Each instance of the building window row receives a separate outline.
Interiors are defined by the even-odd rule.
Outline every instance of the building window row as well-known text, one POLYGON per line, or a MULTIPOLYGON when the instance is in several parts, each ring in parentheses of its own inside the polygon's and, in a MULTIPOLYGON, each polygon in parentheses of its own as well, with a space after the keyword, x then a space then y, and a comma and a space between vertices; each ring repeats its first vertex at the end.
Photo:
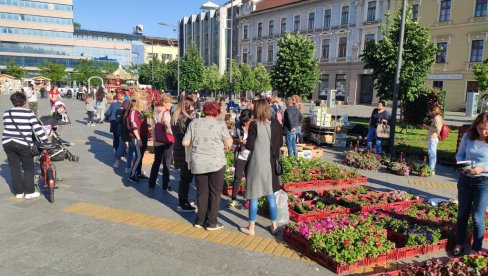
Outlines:
POLYGON ((315 12, 311 12, 310 14, 309 12, 308 23, 308 28, 309 30, 313 30, 315 27, 315 12))
POLYGON ((375 21, 376 13, 376 1, 370 1, 369 3, 368 1, 367 14, 367 21, 375 21))
MULTIPOLYGON (((470 55, 469 60, 471 62, 482 62, 483 60, 484 40, 472 40, 471 43, 470 55)), ((437 43, 438 52, 436 55, 436 63, 446 63, 447 61, 447 55, 448 43, 446 42, 441 42, 437 43)))
POLYGON ((75 59, 68 59, 50 58, 30 57, 8 56, 0 56, 0 64, 5 64, 12 60, 18 65, 22 66, 23 67, 38 67, 44 63, 46 62, 50 62, 58 64, 63 64, 67 68, 73 68, 77 63, 78 65, 79 60, 75 59))
POLYGON ((347 25, 349 21, 349 6, 344 6, 342 7, 341 20, 341 25, 347 25))
POLYGON ((0 13, 0 19, 22 21, 40 23, 51 24, 66 25, 70 25, 74 24, 72 19, 59 18, 40 16, 26 15, 22 14, 4 13, 0 13))
POLYGON ((57 38, 73 38, 73 34, 68 32, 44 31, 46 30, 25 29, 19 28, 0 27, 0 34, 11 34, 20 35, 35 36, 39 36, 57 38))
MULTIPOLYGON (((90 40, 104 41, 117 42, 121 42, 130 43, 131 41, 131 40, 119 38, 110 37, 106 36, 86 35, 78 34, 75 34, 74 37, 75 39, 90 40)), ((156 43, 155 43, 154 45, 161 45, 156 43)), ((160 46, 164 46, 166 45, 162 45, 160 46)))
POLYGON ((34 1, 14 0, 0 0, 0 5, 6 5, 24 7, 28 8, 41 9, 46 9, 64 11, 72 11, 72 6, 70 5, 54 4, 50 3, 38 2, 34 1))
POLYGON ((476 0, 475 9, 475 17, 482 17, 487 15, 487 10, 488 0, 476 0))
POLYGON ((451 0, 442 0, 441 3, 439 18, 439 21, 442 22, 450 20, 450 14, 451 4, 451 0))

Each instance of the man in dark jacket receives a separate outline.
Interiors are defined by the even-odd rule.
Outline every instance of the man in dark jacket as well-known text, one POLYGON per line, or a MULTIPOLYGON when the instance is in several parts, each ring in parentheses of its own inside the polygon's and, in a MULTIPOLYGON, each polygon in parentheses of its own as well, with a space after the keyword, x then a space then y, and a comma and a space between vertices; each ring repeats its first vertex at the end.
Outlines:
POLYGON ((298 159, 298 152, 296 143, 297 141, 297 129, 301 127, 300 122, 300 113, 297 107, 295 106, 291 97, 286 100, 287 109, 285 109, 283 126, 286 134, 286 143, 288 150, 288 155, 290 156, 294 155, 298 159))

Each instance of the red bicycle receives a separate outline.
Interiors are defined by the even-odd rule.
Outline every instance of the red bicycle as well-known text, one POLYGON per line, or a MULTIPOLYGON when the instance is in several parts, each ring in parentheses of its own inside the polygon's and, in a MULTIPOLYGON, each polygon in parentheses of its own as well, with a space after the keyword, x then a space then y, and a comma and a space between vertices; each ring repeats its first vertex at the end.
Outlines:
POLYGON ((51 161, 51 157, 48 150, 56 148, 56 144, 44 144, 39 146, 41 150, 41 154, 39 159, 40 165, 40 169, 41 175, 43 179, 43 183, 44 183, 42 192, 47 196, 48 200, 52 203, 54 202, 54 192, 56 185, 56 181, 62 181, 62 179, 56 178, 56 170, 55 166, 51 161))

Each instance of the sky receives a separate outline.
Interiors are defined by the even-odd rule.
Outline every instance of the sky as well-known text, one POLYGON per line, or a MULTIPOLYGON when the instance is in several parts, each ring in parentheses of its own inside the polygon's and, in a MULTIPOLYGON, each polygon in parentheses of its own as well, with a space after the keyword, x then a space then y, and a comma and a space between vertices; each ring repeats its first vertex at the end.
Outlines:
MULTIPOLYGON (((171 38, 176 38, 177 35, 171 27, 163 27, 157 23, 161 22, 175 26, 182 17, 200 12, 199 7, 209 0, 74 0, 74 21, 80 23, 82 29, 90 30, 125 33, 132 33, 134 26, 141 23, 144 27, 144 35, 171 38)), ((226 0, 213 0, 212 2, 220 5, 226 2, 226 0)))

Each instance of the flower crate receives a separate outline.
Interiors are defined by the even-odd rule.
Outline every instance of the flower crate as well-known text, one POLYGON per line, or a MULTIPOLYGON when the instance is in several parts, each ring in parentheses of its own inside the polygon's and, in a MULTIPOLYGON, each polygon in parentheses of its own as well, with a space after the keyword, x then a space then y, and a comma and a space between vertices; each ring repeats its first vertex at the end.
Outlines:
POLYGON ((433 244, 427 244, 422 247, 424 247, 424 251, 423 254, 425 254, 439 251, 448 249, 447 248, 448 243, 448 239, 442 239, 433 244))
POLYGON ((312 252, 311 258, 315 260, 315 261, 333 272, 337 274, 342 274, 347 272, 351 272, 359 269, 360 268, 368 265, 367 258, 365 258, 353 264, 341 263, 337 263, 337 262, 333 260, 325 254, 321 252, 312 252))
POLYGON ((414 245, 416 246, 409 246, 395 249, 396 253, 396 258, 397 260, 406 258, 410 258, 415 256, 422 255, 424 251, 424 246, 414 245))
MULTIPOLYGON (((233 191, 233 187, 232 186, 228 186, 223 188, 223 195, 227 196, 231 196, 233 191)), ((239 187, 238 191, 238 195, 239 195, 243 196, 245 192, 245 190, 241 187, 239 187)))
POLYGON ((333 210, 327 210, 320 212, 314 212, 303 214, 301 214, 295 211, 291 208, 289 206, 289 219, 295 221, 295 222, 312 221, 322 219, 329 217, 333 215, 342 214, 347 214, 350 212, 350 208, 344 208, 333 210))
POLYGON ((340 180, 334 180, 330 179, 324 180, 316 180, 296 182, 287 183, 283 184, 283 189, 286 191, 292 191, 302 189, 315 189, 323 187, 335 186, 342 185, 363 184, 367 183, 368 179, 367 177, 355 177, 357 178, 352 178, 340 180))
POLYGON ((402 275, 402 271, 400 270, 394 270, 396 271, 385 272, 369 275, 372 276, 398 276, 402 275))
POLYGON ((288 242, 299 249, 303 252, 308 255, 310 255, 311 251, 311 249, 308 243, 308 241, 302 238, 294 233, 289 229, 285 228, 283 233, 283 237, 284 241, 288 242))

